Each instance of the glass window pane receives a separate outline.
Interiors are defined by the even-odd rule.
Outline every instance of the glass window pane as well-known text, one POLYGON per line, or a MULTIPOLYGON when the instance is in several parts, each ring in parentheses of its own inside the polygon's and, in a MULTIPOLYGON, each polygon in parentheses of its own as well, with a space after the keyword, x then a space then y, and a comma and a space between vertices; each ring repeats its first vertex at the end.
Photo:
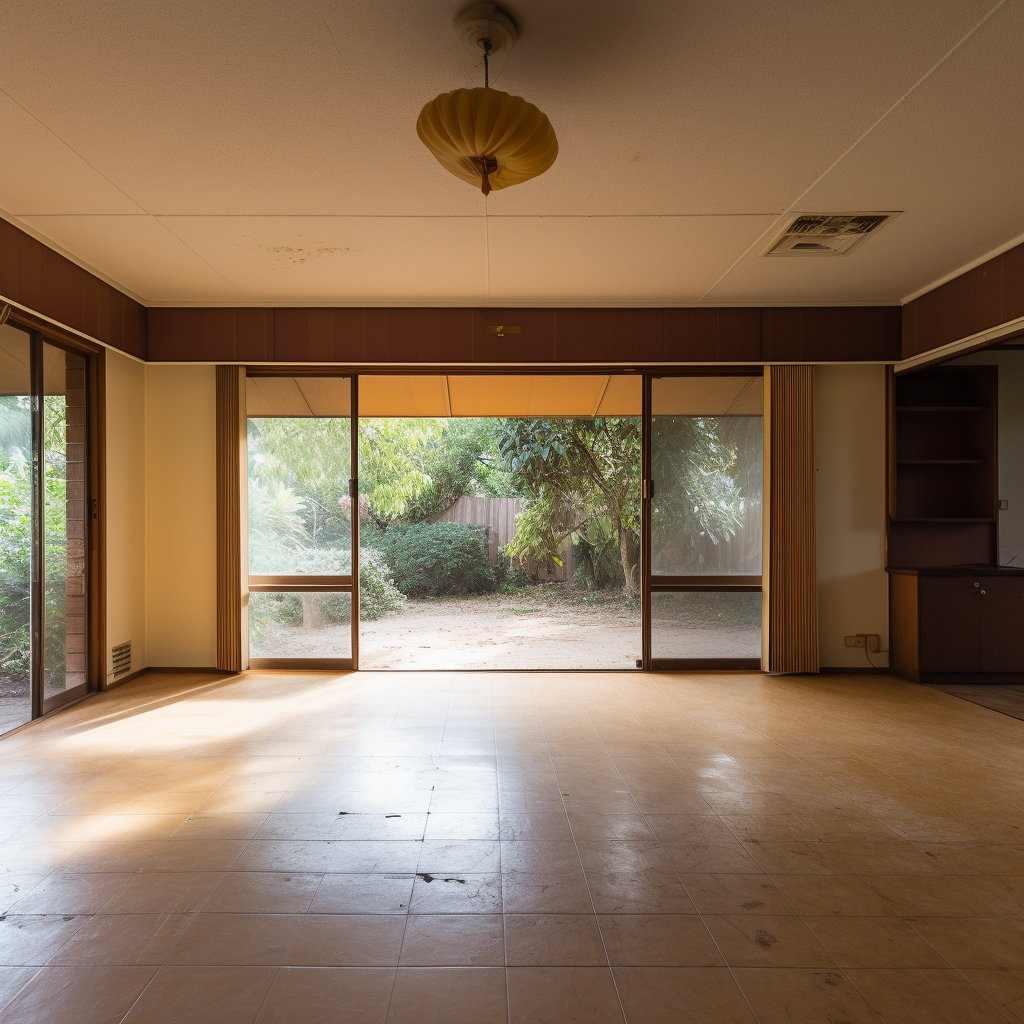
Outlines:
POLYGON ((745 592, 686 592, 682 593, 654 592, 651 601, 651 626, 652 658, 660 659, 761 659, 761 594, 745 592))
POLYGON ((709 575, 761 574, 763 458, 762 378, 658 378, 652 382, 652 570, 655 575, 709 575))
POLYGON ((85 358, 46 343, 44 349, 43 451, 44 549, 44 651, 43 692, 44 700, 86 683, 86 409, 85 358))
POLYGON ((28 334, 9 325, 0 327, 0 733, 30 721, 32 713, 31 686, 31 604, 30 600, 32 496, 31 474, 32 440, 30 389, 30 344, 28 334))
POLYGON ((351 594, 338 592, 307 593, 253 592, 249 596, 249 620, 250 658, 299 659, 351 659, 351 594))
POLYGON ((248 419, 248 523, 250 575, 348 575, 351 571, 351 514, 349 488, 351 469, 351 420, 346 417, 309 417, 265 417, 248 419))

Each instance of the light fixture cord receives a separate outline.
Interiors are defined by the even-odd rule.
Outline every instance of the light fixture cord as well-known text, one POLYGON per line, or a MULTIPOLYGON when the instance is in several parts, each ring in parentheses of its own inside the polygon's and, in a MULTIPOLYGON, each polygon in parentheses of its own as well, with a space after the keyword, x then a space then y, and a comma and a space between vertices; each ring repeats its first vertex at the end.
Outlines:
POLYGON ((492 48, 492 44, 490 39, 486 38, 480 41, 484 51, 485 88, 489 88, 489 55, 492 48))

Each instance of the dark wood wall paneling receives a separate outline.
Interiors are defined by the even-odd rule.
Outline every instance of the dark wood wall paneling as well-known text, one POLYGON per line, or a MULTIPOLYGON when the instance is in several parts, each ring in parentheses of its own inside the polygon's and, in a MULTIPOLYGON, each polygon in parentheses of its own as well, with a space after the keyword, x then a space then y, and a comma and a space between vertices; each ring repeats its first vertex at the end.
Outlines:
POLYGON ((141 358, 146 356, 147 311, 145 307, 9 223, 0 218, 0 294, 36 312, 120 350, 141 358))
POLYGON ((907 358, 993 328, 999 325, 1024 316, 1024 243, 982 264, 903 306, 902 343, 902 357, 907 358))
POLYGON ((629 363, 894 360, 900 356, 900 311, 898 307, 853 307, 618 309, 305 308, 241 309, 168 308, 150 308, 148 358, 155 361, 216 361, 304 363, 459 364, 629 363), (523 331, 499 337, 485 328, 497 324, 519 325, 523 331))

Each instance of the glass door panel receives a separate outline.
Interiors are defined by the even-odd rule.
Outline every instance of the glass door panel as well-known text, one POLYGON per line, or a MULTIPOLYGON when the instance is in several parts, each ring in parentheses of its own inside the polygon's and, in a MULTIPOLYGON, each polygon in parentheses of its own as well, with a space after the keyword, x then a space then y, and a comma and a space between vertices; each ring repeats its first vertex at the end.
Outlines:
POLYGON ((356 624, 353 620, 353 594, 357 591, 352 557, 357 543, 352 513, 353 473, 353 379, 349 377, 248 377, 246 390, 247 418, 249 622, 250 664, 257 668, 277 664, 327 664, 340 667, 354 664, 356 624))
POLYGON ((0 732, 5 732, 29 721, 33 716, 32 685, 32 615, 31 584, 33 553, 33 437, 29 334, 6 323, 0 327, 0 732))
POLYGON ((708 667, 732 665, 752 668, 760 664, 763 477, 763 378, 759 376, 692 376, 652 377, 648 394, 649 481, 647 509, 650 601, 648 653, 654 667, 708 667))
POLYGON ((84 691, 87 679, 86 652, 86 554, 87 544, 86 401, 85 358, 43 342, 42 462, 43 548, 43 668, 42 677, 44 705, 59 703, 73 692, 84 691))

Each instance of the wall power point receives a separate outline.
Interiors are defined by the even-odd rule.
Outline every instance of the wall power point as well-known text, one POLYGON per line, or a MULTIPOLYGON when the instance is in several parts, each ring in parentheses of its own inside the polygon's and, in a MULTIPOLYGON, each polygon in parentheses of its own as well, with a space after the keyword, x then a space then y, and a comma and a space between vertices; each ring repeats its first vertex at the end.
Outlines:
POLYGON ((849 635, 845 637, 845 646, 852 648, 865 648, 865 639, 863 635, 849 635))
POLYGON ((863 648, 873 653, 877 653, 881 651, 880 634, 858 634, 845 637, 845 646, 853 648, 863 648))

